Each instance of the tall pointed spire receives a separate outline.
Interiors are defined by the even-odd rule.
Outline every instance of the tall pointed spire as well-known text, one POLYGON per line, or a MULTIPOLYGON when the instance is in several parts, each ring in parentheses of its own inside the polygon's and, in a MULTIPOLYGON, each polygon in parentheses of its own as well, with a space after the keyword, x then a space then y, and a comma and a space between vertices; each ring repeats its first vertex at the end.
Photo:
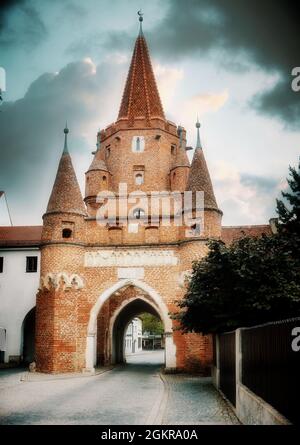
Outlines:
POLYGON ((69 130, 66 125, 64 132, 65 135, 64 148, 59 164, 51 195, 48 204, 46 213, 62 212, 65 213, 74 213, 82 215, 86 215, 86 212, 81 193, 68 149, 67 144, 67 137, 69 130))
POLYGON ((141 11, 139 11, 140 31, 136 41, 124 91, 119 112, 118 119, 127 119, 131 121, 137 118, 144 118, 148 121, 152 118, 158 118, 165 119, 164 113, 156 83, 149 53, 146 41, 142 31, 142 23, 143 19, 141 11))
POLYGON ((197 129, 197 140, 196 147, 190 169, 187 185, 187 190, 194 191, 192 192, 203 191, 204 193, 204 205, 206 209, 214 209, 218 210, 218 207, 214 193, 213 187, 210 176, 202 148, 200 138, 200 126, 199 119, 197 119, 196 127, 197 129))

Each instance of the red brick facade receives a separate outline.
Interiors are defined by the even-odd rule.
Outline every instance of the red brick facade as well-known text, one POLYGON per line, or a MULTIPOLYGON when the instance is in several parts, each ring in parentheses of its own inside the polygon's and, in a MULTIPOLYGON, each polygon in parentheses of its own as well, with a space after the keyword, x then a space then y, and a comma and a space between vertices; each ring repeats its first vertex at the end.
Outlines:
POLYGON ((41 268, 41 284, 37 299, 36 359, 38 370, 44 372, 69 372, 92 368, 98 364, 122 362, 122 345, 124 330, 131 317, 146 310, 160 316, 165 326, 166 356, 166 367, 207 373, 212 359, 212 343, 210 337, 193 334, 183 334, 177 329, 169 314, 177 309, 176 301, 184 296, 184 275, 189 272, 195 259, 203 257, 207 251, 206 243, 209 238, 221 238, 221 213, 217 206, 203 153, 198 147, 191 168, 185 150, 186 139, 185 130, 166 120, 155 82, 148 51, 144 37, 140 35, 137 40, 117 122, 97 134, 99 147, 86 174, 85 210, 70 157, 65 146, 55 182, 46 213, 43 218, 41 268), (158 222, 154 225, 147 220, 139 221, 138 231, 121 224, 120 215, 116 208, 117 222, 107 221, 106 225, 99 225, 95 219, 101 203, 97 202, 97 195, 102 189, 118 193, 120 183, 127 183, 128 193, 142 191, 148 195, 152 192, 196 190, 204 191, 204 226, 202 231, 190 238, 187 225, 176 226, 172 214, 170 226, 164 226, 162 219, 162 209, 158 210, 158 222), (135 181, 137 173, 143 178, 142 184, 135 181), (139 147, 135 149, 137 136, 139 147))

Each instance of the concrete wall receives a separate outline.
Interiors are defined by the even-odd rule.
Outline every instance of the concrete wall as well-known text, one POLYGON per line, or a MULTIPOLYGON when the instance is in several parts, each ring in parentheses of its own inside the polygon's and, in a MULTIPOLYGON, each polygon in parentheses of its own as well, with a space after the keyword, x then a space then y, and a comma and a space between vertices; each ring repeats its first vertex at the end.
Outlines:
POLYGON ((286 425, 290 423, 287 419, 283 416, 270 405, 251 391, 247 387, 240 383, 237 386, 237 402, 236 413, 239 419, 243 424, 250 425, 286 425))
POLYGON ((18 360, 22 356, 23 342, 23 322, 26 315, 36 305, 36 294, 39 286, 40 268, 40 254, 39 249, 5 250, 0 250, 0 256, 4 257, 3 273, 0 273, 0 327, 6 328, 6 341, 5 362, 8 362, 10 358, 18 360), (26 273, 26 256, 38 256, 38 268, 36 273, 26 273))

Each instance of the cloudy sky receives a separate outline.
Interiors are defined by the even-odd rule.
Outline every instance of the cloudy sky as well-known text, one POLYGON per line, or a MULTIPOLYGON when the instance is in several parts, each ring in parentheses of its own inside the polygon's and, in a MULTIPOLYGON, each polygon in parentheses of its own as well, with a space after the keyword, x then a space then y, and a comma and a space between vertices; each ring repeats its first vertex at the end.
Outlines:
MULTIPOLYGON (((292 69, 300 65, 300 16, 297 1, 275 0, 128 0, 15 0, 2 2, 0 13, 0 66, 6 70, 6 90, 3 94, 4 101, 0 108, 0 190, 6 190, 14 225, 39 224, 50 194, 63 144, 63 127, 67 119, 70 130, 69 145, 82 191, 84 184, 84 173, 91 161, 91 153, 95 148, 96 132, 116 119, 133 47, 138 31, 137 9, 142 8, 144 13, 144 33, 147 39, 166 115, 171 120, 187 128, 189 145, 195 146, 195 122, 198 114, 202 124, 201 138, 225 225, 262 224, 275 214, 275 199, 286 186, 286 178, 289 165, 296 166, 300 152, 300 94, 291 90, 292 69)), ((0 224, 8 224, 3 198, 0 202, 0 224)))

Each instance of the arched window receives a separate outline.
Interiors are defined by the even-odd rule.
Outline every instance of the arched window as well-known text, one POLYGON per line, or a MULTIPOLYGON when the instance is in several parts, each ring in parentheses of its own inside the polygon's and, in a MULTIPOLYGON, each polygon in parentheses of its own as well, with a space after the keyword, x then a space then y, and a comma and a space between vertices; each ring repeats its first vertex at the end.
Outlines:
POLYGON ((134 136, 132 139, 132 151, 138 153, 142 152, 144 151, 145 141, 143 136, 134 136))
POLYGON ((62 231, 62 237, 65 238, 71 238, 72 236, 72 230, 67 228, 64 228, 62 231))
POLYGON ((107 177, 105 175, 104 175, 102 179, 104 183, 105 181, 106 183, 107 177))
POLYGON ((137 173, 135 176, 135 184, 138 185, 142 185, 144 182, 144 178, 142 173, 137 173))
POLYGON ((140 137, 137 137, 136 140, 136 151, 139 152, 141 151, 140 142, 140 137))

